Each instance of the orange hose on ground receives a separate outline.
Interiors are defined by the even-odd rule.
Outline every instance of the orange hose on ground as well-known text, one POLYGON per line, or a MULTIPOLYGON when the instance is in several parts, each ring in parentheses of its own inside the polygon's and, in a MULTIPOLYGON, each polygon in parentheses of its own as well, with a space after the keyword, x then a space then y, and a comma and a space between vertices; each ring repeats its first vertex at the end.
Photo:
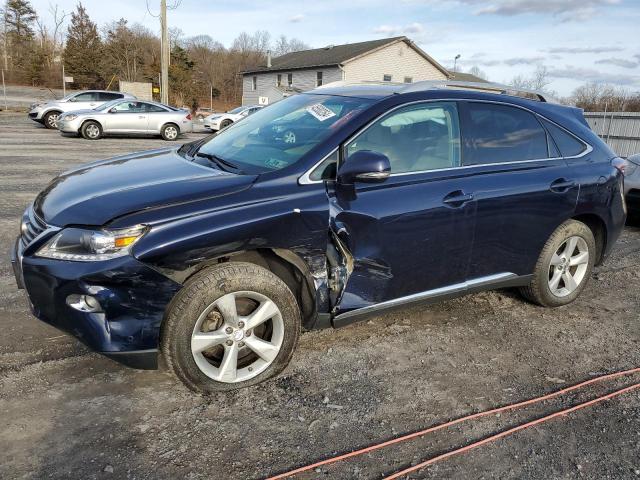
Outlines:
MULTIPOLYGON (((321 466, 330 464, 377 450, 392 445, 418 437, 467 421, 523 407, 541 402, 579 389, 588 385, 619 377, 636 373, 640 373, 640 367, 596 377, 542 396, 508 405, 469 415, 419 431, 376 444, 351 452, 333 457, 280 474, 268 478, 267 480, 277 480, 290 477, 313 469, 321 466)), ((569 411, 563 413, 571 413, 569 411)))
POLYGON ((387 480, 391 480, 396 479, 450 457, 466 452, 515 433, 522 430, 548 421, 560 416, 564 416, 576 411, 629 392, 636 389, 640 388, 640 382, 608 394, 574 406, 517 426, 468 445, 437 456, 416 465, 397 472, 385 478, 387 480))

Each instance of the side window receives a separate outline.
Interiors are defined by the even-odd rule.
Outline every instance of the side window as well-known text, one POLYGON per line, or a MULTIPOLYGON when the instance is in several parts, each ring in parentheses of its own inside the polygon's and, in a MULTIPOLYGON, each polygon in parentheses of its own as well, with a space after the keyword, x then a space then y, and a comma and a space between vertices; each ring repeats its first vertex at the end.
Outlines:
POLYGON ((337 150, 325 158, 309 175, 309 179, 312 181, 317 181, 335 179, 336 175, 337 166, 338 160, 338 150, 337 150))
POLYGON ((534 115, 520 108, 497 104, 466 102, 464 107, 466 114, 463 118, 463 165, 472 165, 543 159, 549 156, 546 133, 534 115))
POLYGON ((98 98, 98 93, 96 92, 84 92, 70 99, 71 102, 87 102, 96 101, 98 98))
POLYGON ((141 102, 129 101, 125 101, 118 104, 113 108, 118 112, 129 113, 142 112, 143 110, 141 102))
POLYGON ((144 111, 148 112, 149 113, 159 113, 166 112, 167 110, 157 105, 142 102, 144 103, 140 104, 144 107, 144 111))
POLYGON ((103 92, 99 92, 97 93, 99 101, 109 101, 122 98, 122 94, 117 93, 103 92))
POLYGON ((579 155, 585 151, 586 145, 561 128, 550 122, 543 119, 543 124, 555 142, 562 156, 566 157, 570 157, 579 155))
POLYGON ((432 102, 412 105, 395 110, 373 124, 346 146, 345 153, 346 162, 355 151, 370 150, 385 154, 390 159, 391 173, 402 173, 450 168, 460 166, 460 134, 457 107, 454 102, 432 102))

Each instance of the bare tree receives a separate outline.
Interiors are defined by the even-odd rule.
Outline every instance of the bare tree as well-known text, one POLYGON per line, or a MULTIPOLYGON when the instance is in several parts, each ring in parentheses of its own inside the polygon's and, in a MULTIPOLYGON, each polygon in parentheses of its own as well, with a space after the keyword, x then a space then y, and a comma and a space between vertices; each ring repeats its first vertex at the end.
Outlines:
POLYGON ((474 66, 470 68, 468 73, 482 79, 487 80, 488 78, 485 72, 482 70, 477 66, 474 66))
POLYGON ((551 83, 547 66, 539 65, 533 74, 529 76, 518 75, 512 78, 512 80, 508 82, 508 84, 517 88, 527 89, 542 92, 554 97, 557 97, 557 93, 552 89, 548 88, 551 83))
POLYGON ((289 39, 284 35, 280 35, 277 39, 273 47, 272 53, 275 57, 280 56, 289 53, 309 49, 310 47, 302 41, 298 39, 294 38, 289 39))

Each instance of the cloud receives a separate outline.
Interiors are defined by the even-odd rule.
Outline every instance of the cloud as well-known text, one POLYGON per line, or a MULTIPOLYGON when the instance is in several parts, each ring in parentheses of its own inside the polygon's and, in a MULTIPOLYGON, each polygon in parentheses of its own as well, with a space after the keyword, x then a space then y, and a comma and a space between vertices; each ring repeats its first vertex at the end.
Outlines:
POLYGON ((617 73, 603 72, 593 69, 576 67, 568 65, 564 68, 552 69, 548 69, 548 75, 553 78, 562 78, 576 80, 583 82, 609 83, 629 86, 640 86, 640 75, 618 74, 617 73))
POLYGON ((604 53, 619 52, 624 50, 624 47, 610 46, 601 46, 599 47, 559 47, 547 49, 546 52, 550 53, 561 54, 565 53, 568 54, 574 54, 591 53, 595 54, 600 53, 604 53))
POLYGON ((638 67, 640 63, 632 61, 618 58, 609 58, 607 59, 602 59, 595 62, 597 64, 613 65, 624 68, 632 69, 638 67))
POLYGON ((297 14, 290 17, 289 17, 288 21, 292 23, 298 23, 303 21, 305 17, 303 14, 297 14))
POLYGON ((425 32, 424 26, 419 23, 415 22, 404 26, 396 25, 381 25, 373 29, 373 33, 382 34, 391 36, 404 35, 419 35, 425 32))
POLYGON ((503 63, 509 66, 524 65, 532 65, 540 63, 544 61, 544 57, 517 57, 515 58, 504 59, 503 63))
MULTIPOLYGON (((528 14, 552 14, 559 17, 565 21, 584 20, 588 19, 601 8, 614 5, 619 4, 621 0, 492 0, 485 6, 474 12, 478 15, 489 15, 514 16, 528 14)), ((472 5, 478 5, 478 0, 460 0, 464 3, 472 5)))

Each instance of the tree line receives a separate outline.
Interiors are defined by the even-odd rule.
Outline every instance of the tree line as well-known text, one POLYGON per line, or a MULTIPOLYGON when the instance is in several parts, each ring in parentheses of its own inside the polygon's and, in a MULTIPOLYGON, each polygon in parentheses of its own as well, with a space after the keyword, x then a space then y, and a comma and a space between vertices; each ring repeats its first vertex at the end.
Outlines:
MULTIPOLYGON (((66 75, 74 78, 68 87, 77 89, 92 88, 106 88, 117 89, 119 81, 133 81, 159 83, 160 63, 160 36, 140 24, 121 19, 100 26, 92 20, 86 8, 80 2, 71 13, 63 12, 57 5, 50 5, 49 10, 38 15, 29 0, 6 0, 0 12, 4 27, 1 33, 2 61, 6 82, 60 88, 62 84, 62 66, 66 75)), ((169 74, 171 103, 182 106, 208 105, 210 96, 215 98, 217 104, 232 105, 240 103, 242 92, 241 71, 265 61, 268 50, 274 56, 309 48, 303 41, 282 35, 274 39, 268 32, 240 33, 228 48, 208 35, 186 36, 179 28, 169 30, 170 58, 169 74)))

